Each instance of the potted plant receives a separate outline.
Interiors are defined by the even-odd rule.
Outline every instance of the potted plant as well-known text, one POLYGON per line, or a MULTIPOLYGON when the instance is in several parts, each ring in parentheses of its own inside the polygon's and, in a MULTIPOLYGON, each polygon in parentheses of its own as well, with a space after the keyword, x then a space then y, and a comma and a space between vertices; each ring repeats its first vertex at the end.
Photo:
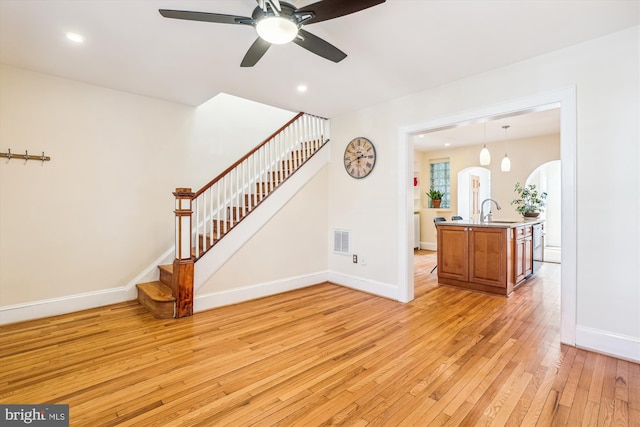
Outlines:
POLYGON ((547 192, 538 192, 536 185, 521 186, 519 182, 517 182, 514 190, 518 197, 511 202, 512 205, 517 205, 516 210, 525 217, 537 217, 544 209, 547 196, 547 192))
POLYGON ((443 193, 439 191, 432 189, 430 189, 426 194, 432 201, 432 207, 435 208, 440 208, 441 203, 443 195, 443 193))

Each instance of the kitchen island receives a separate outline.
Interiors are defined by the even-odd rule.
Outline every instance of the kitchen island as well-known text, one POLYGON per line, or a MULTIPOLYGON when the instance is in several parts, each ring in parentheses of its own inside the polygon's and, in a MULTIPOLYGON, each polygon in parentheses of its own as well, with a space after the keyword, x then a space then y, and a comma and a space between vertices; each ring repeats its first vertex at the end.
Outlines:
POLYGON ((535 273, 542 259, 543 237, 543 220, 528 221, 495 221, 486 222, 458 221, 437 223, 437 258, 438 284, 508 296, 519 286, 535 273))

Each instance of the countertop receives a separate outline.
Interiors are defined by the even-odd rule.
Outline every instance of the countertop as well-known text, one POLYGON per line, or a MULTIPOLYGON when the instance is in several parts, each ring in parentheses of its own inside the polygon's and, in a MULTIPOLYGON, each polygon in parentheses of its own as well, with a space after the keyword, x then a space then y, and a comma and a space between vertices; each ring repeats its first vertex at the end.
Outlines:
POLYGON ((538 219, 525 220, 521 219, 506 219, 504 220, 496 220, 485 222, 459 220, 461 221, 452 221, 438 222, 437 225, 459 226, 466 227, 480 227, 503 228, 514 228, 526 225, 532 225, 538 223, 544 222, 544 220, 538 219))

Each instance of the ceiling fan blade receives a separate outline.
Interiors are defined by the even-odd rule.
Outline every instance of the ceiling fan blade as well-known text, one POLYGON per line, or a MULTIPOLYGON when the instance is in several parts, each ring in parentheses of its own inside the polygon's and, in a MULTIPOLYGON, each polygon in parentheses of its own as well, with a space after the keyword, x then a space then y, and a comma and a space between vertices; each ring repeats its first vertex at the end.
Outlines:
POLYGON ((346 54, 326 41, 300 28, 299 33, 302 37, 302 39, 297 37, 292 41, 295 43, 313 53, 337 63, 346 58, 346 54))
POLYGON ((296 10, 294 14, 302 14, 312 12, 315 16, 305 21, 304 24, 311 24, 336 18, 360 11, 380 4, 385 2, 387 0, 353 0, 349 1, 343 0, 324 0, 308 5, 296 10))
POLYGON ((252 67, 259 61, 269 48, 271 44, 258 37, 249 49, 245 55, 241 63, 241 67, 252 67))
POLYGON ((273 7, 273 8, 279 12, 281 12, 281 6, 279 0, 269 0, 269 1, 273 7))
POLYGON ((251 24, 254 19, 248 17, 202 12, 172 10, 160 9, 159 11, 162 16, 168 18, 217 23, 234 24, 251 24))

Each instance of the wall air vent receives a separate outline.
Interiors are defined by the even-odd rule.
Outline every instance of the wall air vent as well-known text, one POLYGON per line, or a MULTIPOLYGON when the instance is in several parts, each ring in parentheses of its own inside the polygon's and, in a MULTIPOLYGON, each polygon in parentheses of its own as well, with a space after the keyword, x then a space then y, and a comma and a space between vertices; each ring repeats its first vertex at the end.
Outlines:
POLYGON ((334 229, 334 253, 350 255, 350 231, 346 230, 342 230, 334 229))

